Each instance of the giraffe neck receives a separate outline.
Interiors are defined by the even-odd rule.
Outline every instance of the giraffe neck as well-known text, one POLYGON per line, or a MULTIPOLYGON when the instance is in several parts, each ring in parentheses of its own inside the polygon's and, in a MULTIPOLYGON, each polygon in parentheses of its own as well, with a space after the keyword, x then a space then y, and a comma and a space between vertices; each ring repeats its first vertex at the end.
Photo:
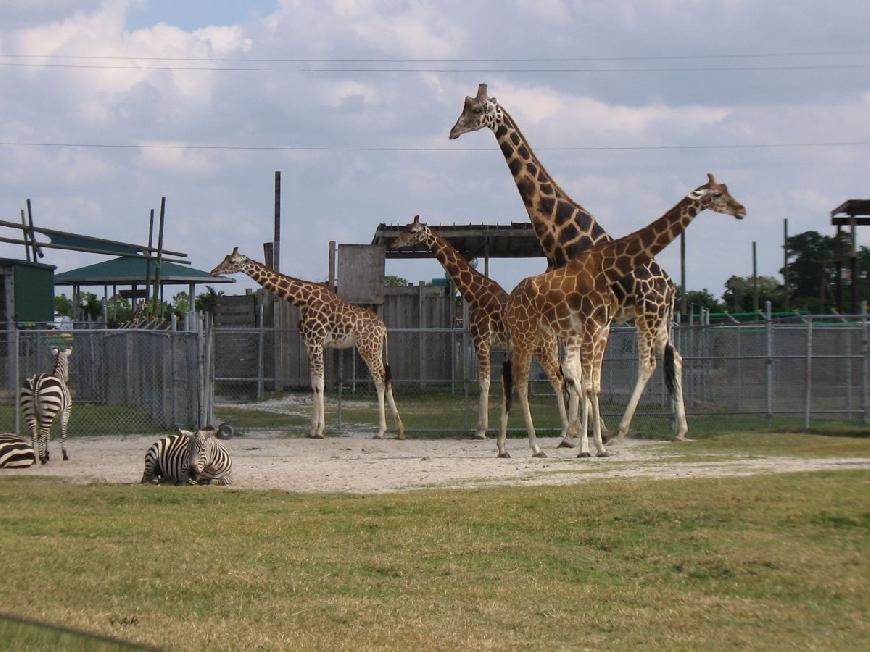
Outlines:
POLYGON ((488 283, 493 283, 472 267, 446 239, 426 227, 425 234, 425 242, 452 280, 466 301, 473 303, 480 298, 480 293, 488 283))
POLYGON ((601 241, 611 239, 587 210, 568 196, 548 173, 537 157, 513 119, 503 108, 498 107, 497 119, 492 128, 527 211, 550 267, 561 267, 581 251, 601 241))
POLYGON ((707 207, 705 196, 693 191, 662 216, 644 228, 627 235, 617 240, 601 244, 594 248, 601 254, 600 264, 608 282, 614 284, 641 266, 651 262, 655 256, 685 230, 698 213, 707 207))
POLYGON ((254 260, 247 259, 242 267, 242 271, 267 290, 301 308, 306 306, 310 299, 313 284, 299 279, 281 274, 254 260))

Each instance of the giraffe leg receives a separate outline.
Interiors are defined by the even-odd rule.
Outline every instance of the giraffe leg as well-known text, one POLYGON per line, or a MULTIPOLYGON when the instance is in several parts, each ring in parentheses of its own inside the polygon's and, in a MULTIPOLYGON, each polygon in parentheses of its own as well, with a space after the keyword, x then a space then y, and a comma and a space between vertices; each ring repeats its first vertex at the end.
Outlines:
MULTIPOLYGON (((582 391, 582 383, 583 377, 581 361, 581 352, 578 341, 572 338, 566 341, 565 359, 562 368, 569 390, 569 406, 568 417, 570 425, 570 432, 580 438, 581 450, 577 457, 590 457, 587 429, 589 409, 582 391)), ((575 447, 575 443, 571 440, 570 447, 575 447)))
POLYGON ((619 442, 623 441, 628 431, 638 404, 648 383, 656 368, 655 342, 647 327, 639 320, 637 325, 638 355, 638 374, 636 383, 628 404, 621 420, 617 433, 617 438, 619 442))
POLYGON ((559 412, 561 425, 561 440, 557 447, 573 447, 574 443, 569 440, 569 433, 571 425, 565 403, 565 393, 567 380, 560 367, 558 353, 558 342, 555 338, 536 349, 536 353, 542 368, 549 379, 557 400, 557 407, 559 412))
POLYGON ((591 394, 593 438, 597 451, 597 457, 606 457, 610 455, 606 450, 602 438, 602 423, 599 400, 600 399, 601 375, 604 353, 609 335, 609 326, 605 326, 595 339, 593 346, 593 351, 589 374, 591 378, 591 394))
POLYGON ((376 381, 376 387, 378 403, 378 414, 379 420, 378 431, 374 438, 378 439, 383 439, 385 434, 386 428, 385 405, 385 389, 383 381, 376 381))
POLYGON ((498 458, 511 458, 510 454, 506 451, 506 435, 508 423, 509 411, 509 407, 513 384, 512 359, 512 352, 509 352, 503 364, 502 375, 502 394, 500 420, 499 431, 497 443, 498 458))
POLYGON ((686 417, 682 388, 683 369, 682 356, 671 344, 673 357, 674 373, 674 377, 673 381, 674 389, 672 400, 673 409, 675 417, 676 429, 674 440, 679 441, 683 441, 687 439, 688 428, 686 417))
POLYGON ((310 434, 310 438, 322 439, 324 436, 324 410, 325 406, 324 393, 325 382, 324 373, 323 348, 317 344, 309 344, 308 348, 311 384, 313 393, 313 399, 312 422, 310 434))
POLYGON ((385 390, 386 398, 396 424, 396 426, 398 433, 398 440, 405 440, 405 429, 395 401, 392 390, 392 383, 388 383, 385 390))
POLYGON ((518 397, 520 402, 524 420, 528 434, 529 446, 532 452, 532 456, 541 458, 546 456, 538 444, 529 404, 528 391, 530 356, 526 351, 520 350, 515 350, 513 358, 514 371, 518 397))
POLYGON ((478 371, 480 388, 479 403, 479 412, 476 435, 477 439, 486 439, 486 434, 488 427, 488 401, 489 397, 491 368, 490 365, 490 346, 482 340, 476 346, 478 357, 478 371))

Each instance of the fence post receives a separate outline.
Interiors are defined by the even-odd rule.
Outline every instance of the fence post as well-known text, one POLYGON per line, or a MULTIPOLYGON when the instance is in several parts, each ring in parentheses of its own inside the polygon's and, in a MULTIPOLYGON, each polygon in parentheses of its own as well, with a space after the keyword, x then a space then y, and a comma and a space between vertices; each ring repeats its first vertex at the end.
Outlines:
MULTIPOLYGON (((337 403, 337 430, 340 434, 343 426, 342 422, 343 392, 343 362, 344 356, 342 355, 343 351, 341 349, 337 349, 337 372, 338 380, 337 403)), ((325 414, 320 416, 325 420, 325 414)), ((324 399, 324 413, 325 411, 325 397, 324 399)), ((316 396, 314 400, 317 400, 316 396)))
POLYGON ((743 384, 742 379, 742 351, 741 328, 739 324, 734 327, 736 330, 736 374, 737 406, 738 412, 742 411, 742 388, 743 384))
POLYGON ((265 326, 264 321, 264 312, 262 303, 259 307, 259 329, 257 333, 257 400, 262 402, 264 394, 264 330, 265 326))
POLYGON ((863 424, 870 423, 870 395, 868 395, 868 380, 870 380, 870 367, 868 367, 868 340, 867 317, 867 302, 863 300, 861 310, 862 338, 861 342, 862 356, 862 400, 863 424))
POLYGON ((766 369, 766 385, 767 413, 768 429, 772 429, 773 425, 774 398, 773 389, 773 328, 771 311, 766 313, 766 357, 765 361, 766 369))
POLYGON ((469 308, 467 302, 463 301, 463 322, 462 345, 463 375, 464 400, 463 407, 463 414, 464 418, 463 422, 465 431, 469 430, 469 374, 471 358, 469 351, 468 330, 469 308))
POLYGON ((10 388, 14 405, 14 431, 16 435, 20 434, 21 419, 19 395, 18 391, 20 370, 19 365, 20 343, 20 334, 15 322, 10 320, 8 328, 9 337, 9 341, 8 345, 10 354, 10 388))
POLYGON ((804 422, 804 428, 809 430, 811 414, 812 384, 812 348, 813 326, 812 316, 806 322, 807 329, 806 346, 805 379, 805 399, 804 422))

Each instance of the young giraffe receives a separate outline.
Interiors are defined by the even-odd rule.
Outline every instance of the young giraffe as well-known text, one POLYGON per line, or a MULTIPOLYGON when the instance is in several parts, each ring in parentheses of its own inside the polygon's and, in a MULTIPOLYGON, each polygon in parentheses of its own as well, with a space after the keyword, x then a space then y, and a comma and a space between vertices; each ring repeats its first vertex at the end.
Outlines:
MULTIPOLYGON (((488 424, 488 404, 491 370, 491 352, 493 348, 508 349, 507 333, 502 318, 502 311, 509 295, 499 284, 471 267, 468 263, 449 242, 419 220, 419 214, 405 228, 391 245, 389 249, 399 249, 421 243, 430 249, 450 277, 469 306, 469 328, 477 354, 480 390, 478 423, 476 437, 485 440, 488 424)), ((564 377, 560 368, 557 338, 549 338, 534 350, 556 393, 561 421, 563 440, 568 437, 569 423, 564 400, 564 377)))
MULTIPOLYGON (((494 132, 548 261, 548 270, 560 268, 596 243, 613 240, 587 210, 568 196, 550 176, 537 158, 515 122, 494 97, 488 97, 486 84, 480 84, 475 98, 466 97, 463 111, 450 133, 450 138, 455 139, 465 133, 487 127, 494 132)), ((656 354, 673 358, 675 368, 674 381, 671 385, 676 426, 675 440, 684 440, 688 431, 682 392, 682 359, 670 340, 675 294, 675 287, 669 276, 653 259, 629 271, 614 288, 619 304, 614 319, 619 323, 634 319, 637 333, 639 365, 637 381, 619 426, 617 435, 620 442, 626 435, 641 396, 656 367, 656 354)))
POLYGON ((377 389, 379 413, 379 427, 376 438, 383 438, 386 428, 384 401, 385 394, 396 423, 399 439, 405 439, 404 427, 394 400, 390 378, 390 368, 385 359, 387 336, 385 324, 373 311, 342 301, 329 287, 283 275, 239 253, 237 248, 210 272, 213 276, 241 272, 245 273, 270 292, 300 308, 302 316, 298 326, 305 340, 309 360, 311 383, 314 396, 310 438, 324 438, 324 348, 342 349, 356 346, 367 366, 377 389))
MULTIPOLYGON (((584 251, 565 266, 523 280, 511 293, 504 311, 504 319, 513 349, 511 359, 505 363, 505 380, 498 448, 499 457, 509 457, 504 445, 506 432, 512 371, 516 376, 516 384, 533 453, 540 453, 528 404, 527 383, 531 351, 542 339, 555 336, 565 340, 566 354, 563 370, 569 386, 575 393, 582 384, 580 437, 582 446, 579 457, 589 457, 586 429, 589 421, 587 405, 591 406, 593 434, 598 456, 607 456, 601 437, 599 404, 601 365, 610 324, 620 307, 620 279, 639 266, 647 263, 683 231, 699 212, 708 209, 743 219, 746 209, 730 195, 725 185, 717 183, 712 175, 708 175, 708 182, 692 191, 662 217, 642 229, 617 240, 602 242, 584 251)), ((665 359, 666 374, 672 378, 674 370, 667 355, 665 359)))

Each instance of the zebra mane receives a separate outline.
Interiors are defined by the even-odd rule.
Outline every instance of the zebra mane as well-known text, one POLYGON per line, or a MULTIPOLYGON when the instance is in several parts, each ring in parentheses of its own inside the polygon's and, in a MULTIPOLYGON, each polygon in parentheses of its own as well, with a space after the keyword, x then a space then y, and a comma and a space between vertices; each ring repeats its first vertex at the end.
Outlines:
POLYGON ((65 383, 69 381, 69 357, 72 353, 72 348, 61 351, 58 349, 53 349, 54 359, 54 363, 53 370, 51 375, 61 380, 65 383))

